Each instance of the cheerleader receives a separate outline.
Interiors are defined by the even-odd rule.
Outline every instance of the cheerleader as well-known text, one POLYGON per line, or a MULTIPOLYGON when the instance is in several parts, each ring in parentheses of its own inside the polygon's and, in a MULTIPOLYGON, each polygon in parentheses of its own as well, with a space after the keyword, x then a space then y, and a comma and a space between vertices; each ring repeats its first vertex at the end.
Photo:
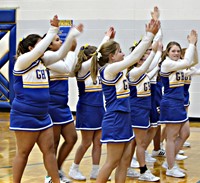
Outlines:
MULTIPOLYGON (((56 35, 45 53, 43 57, 43 61, 48 69, 50 78, 49 86, 50 94, 49 111, 48 111, 50 115, 53 122, 54 142, 55 152, 57 156, 57 161, 60 179, 66 183, 71 181, 67 178, 62 170, 62 166, 64 162, 74 146, 77 140, 77 136, 76 131, 74 124, 74 120, 70 109, 68 105, 68 77, 72 71, 75 64, 75 55, 74 51, 76 47, 76 38, 83 30, 83 26, 84 25, 80 24, 76 27, 72 27, 65 40, 63 44, 58 35, 56 35), (61 135, 64 140, 59 150, 58 147, 61 135), (49 65, 48 63, 54 60, 59 60, 58 62, 49 65)), ((51 180, 51 176, 45 176, 45 183, 47 183, 51 180)))
POLYGON ((97 183, 105 183, 108 179, 113 170, 116 168, 115 177, 115 182, 125 182, 127 170, 129 166, 131 158, 130 154, 131 152, 131 142, 134 138, 133 132, 131 127, 130 104, 129 97, 130 93, 127 79, 126 78, 126 69, 137 62, 139 60, 150 45, 152 40, 154 36, 157 32, 159 28, 159 22, 153 20, 146 26, 147 35, 143 39, 137 48, 128 56, 124 59, 124 53, 121 51, 120 46, 117 42, 113 41, 109 41, 102 45, 100 49, 96 53, 93 57, 92 61, 91 70, 91 75, 94 81, 96 81, 98 68, 100 65, 100 75, 102 82, 103 93, 104 93, 106 104, 106 111, 103 119, 102 126, 102 133, 101 142, 107 144, 107 156, 106 161, 100 171, 97 178, 97 183))
POLYGON ((166 154, 168 167, 166 173, 167 176, 179 177, 183 177, 186 175, 179 168, 175 163, 175 159, 176 155, 179 151, 183 144, 185 140, 184 136, 179 135, 179 134, 188 118, 187 113, 184 106, 184 86, 185 76, 183 70, 195 64, 194 55, 196 47, 197 37, 197 31, 192 30, 188 36, 188 42, 190 43, 183 60, 179 58, 181 58, 181 46, 176 42, 170 42, 167 46, 166 50, 163 56, 161 66, 161 73, 160 71, 161 78, 164 88, 164 94, 161 101, 160 106, 160 124, 166 124, 166 154))
POLYGON ((139 61, 131 67, 130 66, 127 78, 128 77, 129 84, 130 90, 131 114, 131 121, 134 132, 136 136, 136 142, 137 146, 136 151, 137 160, 139 161, 140 169, 140 175, 138 179, 140 180, 147 181, 158 181, 160 178, 153 175, 150 170, 147 169, 145 162, 145 151, 147 148, 152 139, 153 138, 152 133, 148 133, 148 130, 151 126, 149 119, 150 118, 151 104, 151 90, 150 79, 154 77, 154 76, 158 71, 159 67, 155 67, 152 71, 147 73, 147 71, 149 68, 150 64, 152 64, 153 59, 157 50, 158 44, 154 44, 152 47, 152 50, 150 54, 148 54, 148 50, 139 61))
POLYGON ((10 129, 14 130, 16 138, 17 148, 16 156, 15 156, 13 164, 13 183, 20 183, 25 167, 27 163, 29 155, 36 142, 43 154, 43 159, 45 167, 51 177, 54 183, 58 183, 62 182, 59 178, 57 165, 54 151, 53 124, 50 117, 48 113, 48 104, 50 96, 49 91, 48 74, 47 76, 46 68, 43 63, 42 57, 47 48, 50 44, 53 39, 58 32, 58 17, 54 16, 53 20, 51 20, 51 26, 46 36, 43 40, 39 35, 33 34, 30 35, 25 38, 19 43, 17 51, 17 58, 15 64, 13 73, 14 75, 14 86, 15 97, 12 104, 10 115, 10 129))
MULTIPOLYGON (((80 172, 79 167, 80 163, 84 155, 90 146, 93 145, 92 150, 92 168, 90 176, 90 179, 96 179, 99 171, 99 166, 101 154, 101 145, 100 141, 102 124, 102 120, 105 112, 103 98, 101 82, 98 76, 95 82, 92 81, 90 70, 91 62, 91 58, 97 49, 97 47, 90 45, 85 45, 80 48, 80 50, 78 54, 77 63, 74 71, 77 81, 79 92, 79 97, 76 109, 76 129, 81 131, 81 139, 82 137, 81 143, 78 148, 75 154, 75 158, 73 163, 70 168, 69 175, 72 178, 76 180, 86 180, 86 177, 80 172), (95 118, 93 115, 90 114, 95 114, 95 118)), ((110 39, 114 38, 115 31, 111 26, 107 32, 102 42, 99 47, 104 43, 110 39)))

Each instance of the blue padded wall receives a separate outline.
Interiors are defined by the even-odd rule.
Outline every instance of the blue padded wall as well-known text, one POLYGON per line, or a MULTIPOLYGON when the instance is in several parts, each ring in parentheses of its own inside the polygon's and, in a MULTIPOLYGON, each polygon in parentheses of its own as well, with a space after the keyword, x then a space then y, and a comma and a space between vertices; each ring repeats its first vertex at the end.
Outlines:
POLYGON ((10 108, 11 106, 12 101, 14 97, 13 86, 13 78, 12 73, 14 65, 14 59, 16 52, 16 9, 0 9, 0 45, 1 45, 0 50, 0 110, 1 112, 1 108, 10 108), (1 41, 3 42, 4 37, 8 35, 9 35, 8 41, 9 42, 5 44, 8 45, 8 51, 3 52, 2 50, 6 50, 4 48, 5 43, 1 44, 1 41))

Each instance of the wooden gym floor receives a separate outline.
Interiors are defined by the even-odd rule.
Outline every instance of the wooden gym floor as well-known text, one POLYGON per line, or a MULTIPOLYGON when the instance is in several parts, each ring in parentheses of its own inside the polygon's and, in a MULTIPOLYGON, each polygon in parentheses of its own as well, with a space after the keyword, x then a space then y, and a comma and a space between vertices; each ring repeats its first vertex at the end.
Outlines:
MULTIPOLYGON (((187 174, 186 178, 175 178, 169 177, 165 175, 165 170, 161 166, 165 158, 157 158, 157 161, 154 163, 148 163, 147 165, 152 171, 155 175, 161 178, 160 183, 195 183, 200 182, 200 128, 200 123, 196 123, 190 123, 191 129, 191 134, 188 140, 191 144, 191 148, 184 148, 185 153, 188 157, 188 159, 181 161, 177 161, 180 167, 186 170, 187 174)), ((0 112, 0 183, 12 183, 12 161, 16 151, 14 133, 9 130, 9 112, 0 112)), ((29 157, 29 160, 23 176, 22 183, 43 183, 46 172, 43 165, 42 159, 42 155, 37 146, 35 146, 29 157)), ((83 182, 90 183, 94 183, 95 181, 89 179, 91 168, 91 147, 85 155, 81 163, 80 168, 83 174, 87 177, 87 181, 78 181, 74 180, 73 183, 78 183, 83 182)), ((78 132, 79 139, 76 144, 73 150, 63 165, 63 169, 66 173, 68 175, 69 168, 72 164, 75 152, 80 142, 80 133, 78 132)), ((102 153, 101 166, 105 160, 106 154, 106 147, 104 144, 102 147, 102 153)), ((129 178, 127 176, 126 183, 142 183, 145 181, 138 181, 137 179, 129 178)), ((114 183, 114 171, 112 174, 112 181, 109 183, 114 183)), ((151 152, 152 148, 151 144, 147 151, 151 152)), ((138 169, 135 170, 139 171, 138 169)))

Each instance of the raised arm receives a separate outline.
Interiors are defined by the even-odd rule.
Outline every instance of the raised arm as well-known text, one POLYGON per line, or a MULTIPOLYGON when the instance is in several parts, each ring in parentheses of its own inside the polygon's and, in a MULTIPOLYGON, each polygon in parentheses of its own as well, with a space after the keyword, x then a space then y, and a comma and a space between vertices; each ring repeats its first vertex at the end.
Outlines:
POLYGON ((160 11, 158 7, 156 5, 153 10, 152 12, 151 10, 151 15, 152 19, 156 20, 155 21, 159 20, 160 15, 160 11))
POLYGON ((198 64, 198 57, 197 46, 195 49, 194 58, 192 63, 191 66, 196 66, 194 65, 198 64))
POLYGON ((57 62, 47 66, 47 68, 51 70, 52 71, 62 74, 70 74, 71 76, 71 72, 72 73, 74 69, 74 65, 75 65, 77 60, 75 52, 71 51, 69 51, 65 59, 64 60, 60 60, 57 62))
POLYGON ((134 67, 134 69, 132 69, 129 73, 130 79, 132 80, 136 80, 145 73, 146 73, 149 67, 152 62, 153 59, 155 55, 155 52, 153 51, 151 51, 150 55, 149 55, 142 65, 139 67, 134 67))
MULTIPOLYGON (((160 11, 158 7, 156 5, 153 10, 152 12, 151 10, 151 15, 152 19, 155 19, 153 20, 158 21, 160 16, 160 11)), ((153 40, 153 44, 154 43, 160 40, 161 41, 163 37, 163 35, 161 27, 160 28, 155 36, 153 40)))
POLYGON ((67 54, 70 50, 74 40, 78 35, 80 35, 83 30, 83 26, 84 25, 80 24, 76 27, 72 27, 65 41, 62 45, 59 50, 55 51, 51 52, 53 51, 46 51, 43 57, 42 58, 42 59, 46 66, 51 65, 51 64, 56 62, 60 60, 65 58, 67 54))
MULTIPOLYGON (((106 32, 104 37, 97 49, 97 51, 100 49, 103 44, 109 40, 114 38, 115 36, 115 31, 113 27, 109 27, 109 28, 106 32)), ((79 73, 79 75, 84 75, 90 70, 92 58, 90 58, 90 59, 82 63, 82 65, 81 69, 79 73)))
POLYGON ((50 22, 51 26, 48 31, 46 37, 40 41, 39 42, 39 43, 34 46, 36 47, 30 47, 30 51, 23 54, 18 57, 15 64, 15 70, 21 70, 25 69, 29 66, 35 61, 43 55, 45 51, 48 47, 52 41, 55 35, 58 33, 59 29, 58 25, 59 21, 57 16, 56 14, 52 20, 50 20, 50 22))
POLYGON ((122 61, 111 64, 108 66, 106 68, 105 72, 110 73, 109 75, 111 76, 112 73, 113 77, 121 71, 133 65, 143 56, 145 52, 149 47, 154 37, 154 36, 157 32, 160 26, 160 25, 159 21, 157 21, 151 20, 149 24, 146 25, 146 30, 147 34, 144 36, 142 40, 136 48, 132 51, 130 55, 129 55, 122 61))
POLYGON ((173 61, 168 58, 166 62, 163 62, 162 66, 161 68, 162 72, 169 72, 179 70, 185 69, 191 67, 191 65, 193 65, 195 53, 196 48, 195 44, 196 45, 198 37, 197 32, 194 30, 192 30, 188 36, 189 47, 187 49, 185 53, 184 59, 180 62, 173 61))
POLYGON ((109 27, 109 28, 105 34, 104 38, 103 39, 97 49, 97 52, 99 50, 104 43, 111 39, 114 39, 116 31, 115 33, 115 31, 113 27, 109 27))
POLYGON ((153 49, 156 53, 151 64, 150 65, 147 71, 147 72, 151 72, 158 64, 160 60, 162 55, 163 47, 162 42, 158 41, 157 44, 158 42, 157 49, 156 51, 156 47, 155 49, 153 44, 152 49, 152 51, 153 49))
POLYGON ((150 80, 157 74, 160 68, 158 67, 160 66, 156 66, 154 69, 147 74, 148 75, 150 80))

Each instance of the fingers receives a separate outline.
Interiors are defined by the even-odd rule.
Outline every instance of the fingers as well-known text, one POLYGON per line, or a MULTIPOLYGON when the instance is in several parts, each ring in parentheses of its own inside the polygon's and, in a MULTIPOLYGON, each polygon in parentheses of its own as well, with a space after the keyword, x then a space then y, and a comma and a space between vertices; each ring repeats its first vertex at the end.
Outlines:
POLYGON ((50 20, 50 23, 52 26, 59 27, 59 20, 57 15, 54 15, 53 19, 50 20))
POLYGON ((113 39, 115 36, 116 31, 113 29, 115 28, 111 26, 111 28, 110 26, 108 30, 105 34, 111 38, 109 39, 113 39))
POLYGON ((158 7, 156 6, 155 6, 153 11, 151 11, 151 16, 154 20, 158 20, 160 15, 160 12, 158 7))
POLYGON ((146 29, 147 32, 151 32, 155 35, 158 31, 160 27, 160 21, 151 19, 151 21, 147 24, 146 29))
POLYGON ((76 26, 76 28, 79 32, 83 32, 84 27, 83 24, 78 24, 80 25, 76 26))
POLYGON ((187 36, 188 42, 196 45, 198 38, 198 34, 196 30, 191 30, 190 34, 187 36))

